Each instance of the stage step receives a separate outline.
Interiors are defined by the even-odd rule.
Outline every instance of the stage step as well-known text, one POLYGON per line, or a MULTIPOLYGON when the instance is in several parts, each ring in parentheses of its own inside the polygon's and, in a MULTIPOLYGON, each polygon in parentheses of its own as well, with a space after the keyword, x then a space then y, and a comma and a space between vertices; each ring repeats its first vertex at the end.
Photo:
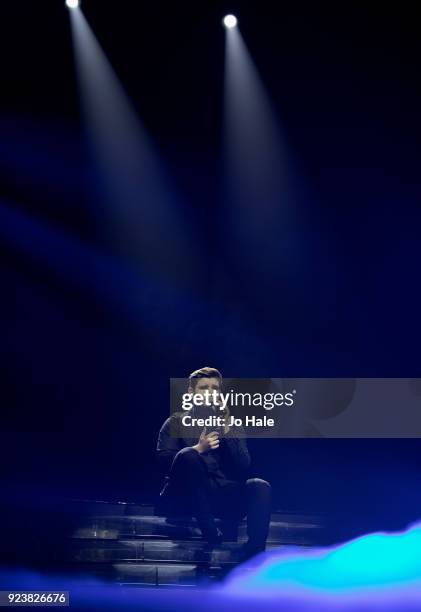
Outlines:
MULTIPOLYGON (((153 504, 141 504, 132 502, 120 501, 90 500, 75 499, 67 501, 67 511, 74 513, 80 513, 86 516, 90 515, 99 517, 102 516, 162 516, 159 512, 157 513, 153 504)), ((319 524, 323 521, 320 515, 311 515, 291 510, 279 510, 272 513, 272 520, 301 523, 310 523, 315 522, 319 524)))
MULTIPOLYGON (((195 520, 170 522, 163 517, 155 516, 100 516, 81 517, 81 522, 76 526, 73 532, 73 537, 80 538, 95 538, 115 540, 140 538, 180 540, 201 540, 201 533, 195 520)), ((321 524, 314 522, 294 522, 283 520, 271 520, 268 539, 268 543, 291 544, 312 545, 322 542, 324 529, 321 524)), ((243 521, 239 528, 239 540, 243 542, 246 538, 246 526, 243 521)))
MULTIPOLYGON (((9 567, 24 562, 27 567, 56 569, 65 566, 72 574, 97 577, 124 585, 147 586, 192 586, 220 579, 240 563, 240 549, 246 538, 246 522, 242 522, 239 527, 238 541, 225 542, 211 550, 202 539, 200 530, 194 518, 168 519, 155 513, 152 505, 115 501, 77 500, 43 500, 39 506, 29 509, 18 499, 11 498, 7 507, 9 528, 3 536, 0 557, 9 567)), ((267 548, 287 552, 298 548, 324 545, 326 530, 321 518, 294 512, 282 511, 272 513, 267 548)), ((243 563, 240 568, 248 568, 243 563)))
MULTIPOLYGON (((95 539, 73 539, 71 547, 73 561, 84 563, 105 563, 130 562, 185 563, 222 565, 239 563, 241 550, 241 543, 226 542, 211 550, 205 546, 203 541, 178 541, 165 540, 161 541, 141 540, 121 540, 117 541, 103 540, 95 539)), ((286 551, 294 547, 288 545, 268 544, 267 549, 274 549, 286 551)))
MULTIPOLYGON (((225 542, 211 550, 203 540, 195 519, 188 518, 173 520, 155 514, 153 506, 132 503, 83 500, 72 500, 67 509, 71 527, 67 557, 74 571, 86 573, 126 585, 141 586, 193 586, 220 579, 240 563, 242 545, 246 539, 246 521, 240 524, 237 542, 225 542)), ((280 552, 322 544, 325 536, 325 528, 319 517, 290 512, 274 512, 271 518, 267 549, 276 549, 280 552)))

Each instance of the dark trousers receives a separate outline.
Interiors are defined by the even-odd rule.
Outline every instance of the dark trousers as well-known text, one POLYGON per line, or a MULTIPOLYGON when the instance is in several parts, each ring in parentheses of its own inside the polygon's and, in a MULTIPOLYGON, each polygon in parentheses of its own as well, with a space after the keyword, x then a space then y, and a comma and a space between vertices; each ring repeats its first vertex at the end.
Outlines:
POLYGON ((248 545, 253 548, 263 550, 265 546, 269 528, 271 509, 271 488, 267 481, 257 478, 249 479, 245 482, 236 482, 230 481, 221 487, 209 474, 206 465, 199 453, 195 449, 187 447, 177 453, 171 467, 168 484, 164 495, 170 507, 175 513, 195 516, 204 536, 214 525, 214 517, 221 518, 224 535, 234 533, 239 521, 247 515, 247 525, 248 545))

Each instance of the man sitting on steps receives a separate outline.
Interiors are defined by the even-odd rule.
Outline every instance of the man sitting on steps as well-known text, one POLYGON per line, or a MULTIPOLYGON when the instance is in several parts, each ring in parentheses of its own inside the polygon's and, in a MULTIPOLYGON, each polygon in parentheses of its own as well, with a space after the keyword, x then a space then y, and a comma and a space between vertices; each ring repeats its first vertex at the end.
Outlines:
MULTIPOLYGON (((172 428, 179 423, 183 413, 173 413, 163 424, 159 433, 156 452, 159 466, 166 479, 166 483, 161 493, 161 500, 165 501, 170 513, 183 515, 195 516, 201 529, 203 537, 212 546, 226 539, 232 539, 240 520, 247 515, 247 530, 248 540, 244 548, 244 557, 247 558, 265 549, 271 513, 271 488, 267 481, 257 478, 247 478, 250 466, 250 457, 245 438, 235 437, 235 431, 226 425, 218 430, 207 433, 205 428, 198 439, 171 436, 172 428), (216 527, 215 517, 222 518, 221 531, 216 527)), ((219 394, 222 384, 222 377, 218 369, 206 367, 192 373, 189 377, 188 393, 200 394, 206 396, 215 391, 219 394)), ((217 406, 208 406, 206 410, 216 414, 217 406)), ((202 410, 198 410, 199 417, 205 414, 202 410)))

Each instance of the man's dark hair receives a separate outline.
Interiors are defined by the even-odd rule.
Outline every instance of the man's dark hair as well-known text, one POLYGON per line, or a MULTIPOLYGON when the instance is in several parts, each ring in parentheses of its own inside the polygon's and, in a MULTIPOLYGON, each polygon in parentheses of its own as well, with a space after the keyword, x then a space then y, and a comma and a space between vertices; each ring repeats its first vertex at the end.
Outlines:
POLYGON ((215 368, 208 367, 204 367, 193 372, 189 376, 189 386, 194 390, 196 386, 199 379, 204 378, 218 378, 222 387, 222 376, 220 372, 215 368))

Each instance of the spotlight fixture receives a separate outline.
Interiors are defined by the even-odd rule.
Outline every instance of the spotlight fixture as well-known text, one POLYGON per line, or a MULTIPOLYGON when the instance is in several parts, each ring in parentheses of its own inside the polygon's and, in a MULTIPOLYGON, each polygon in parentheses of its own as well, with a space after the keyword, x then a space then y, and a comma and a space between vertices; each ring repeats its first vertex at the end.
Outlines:
POLYGON ((66 0, 66 6, 71 9, 75 9, 78 8, 79 4, 79 0, 66 0))
POLYGON ((238 21, 236 17, 233 15, 229 14, 224 17, 223 22, 224 26, 228 29, 231 29, 237 26, 238 21))

